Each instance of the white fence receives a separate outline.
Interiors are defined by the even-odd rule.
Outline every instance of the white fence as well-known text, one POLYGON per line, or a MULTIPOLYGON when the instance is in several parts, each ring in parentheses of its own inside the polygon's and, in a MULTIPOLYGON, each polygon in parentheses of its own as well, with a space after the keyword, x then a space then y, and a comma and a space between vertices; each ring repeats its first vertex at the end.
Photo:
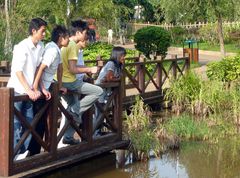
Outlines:
MULTIPOLYGON (((164 24, 157 25, 153 24, 151 24, 145 23, 147 24, 133 23, 131 24, 134 29, 134 31, 136 31, 141 28, 149 26, 155 26, 162 27, 166 29, 168 29, 172 28, 176 26, 179 26, 187 29, 194 28, 200 28, 204 26, 206 26, 210 24, 212 25, 216 23, 214 23, 210 22, 212 23, 205 22, 207 23, 199 22, 197 23, 190 24, 192 23, 186 24, 176 24, 176 25, 164 23, 164 24)), ((235 21, 237 22, 223 22, 223 26, 229 26, 236 27, 240 27, 240 21, 235 21)))

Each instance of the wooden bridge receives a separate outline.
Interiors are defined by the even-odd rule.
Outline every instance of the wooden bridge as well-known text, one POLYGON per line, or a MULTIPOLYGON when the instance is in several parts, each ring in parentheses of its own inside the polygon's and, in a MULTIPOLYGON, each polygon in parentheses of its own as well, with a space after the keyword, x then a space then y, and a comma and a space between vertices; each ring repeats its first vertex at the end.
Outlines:
MULTIPOLYGON (((0 116, 0 143, 1 147, 0 152, 0 176, 8 176, 15 175, 19 177, 26 175, 32 176, 83 160, 108 151, 119 148, 126 147, 129 143, 122 138, 122 109, 133 104, 136 95, 141 95, 144 101, 149 104, 153 103, 160 102, 163 96, 162 93, 163 88, 168 86, 169 79, 175 79, 179 76, 183 75, 190 65, 188 58, 178 58, 174 57, 173 59, 163 60, 158 60, 146 62, 140 62, 138 58, 132 58, 128 60, 124 66, 123 75, 121 82, 107 83, 100 86, 112 89, 112 94, 103 108, 100 104, 96 104, 100 111, 98 119, 97 126, 93 128, 92 116, 94 112, 92 108, 83 115, 83 126, 79 127, 75 122, 73 118, 66 110, 62 104, 61 99, 57 90, 57 84, 53 82, 51 91, 52 97, 50 101, 46 101, 43 107, 36 113, 32 123, 28 123, 21 113, 14 107, 14 102, 29 100, 28 96, 14 96, 14 91, 12 88, 0 87, 0 96, 1 100, 0 105, 1 109, 0 116), (41 147, 41 153, 31 156, 15 162, 14 158, 20 148, 26 139, 30 134, 41 147), (69 125, 74 128, 76 132, 75 136, 81 140, 80 144, 57 148, 64 133, 69 125), (13 115, 18 115, 19 120, 25 128, 25 131, 15 148, 13 148, 13 115), (46 124, 45 133, 43 138, 39 135, 35 129, 37 124, 40 120, 44 120, 46 124), (60 129, 59 125, 59 112, 70 122, 60 129), (97 137, 92 136, 96 129, 98 125, 105 134, 97 137)), ((7 76, 0 76, 0 86, 5 86, 7 81, 7 76)))

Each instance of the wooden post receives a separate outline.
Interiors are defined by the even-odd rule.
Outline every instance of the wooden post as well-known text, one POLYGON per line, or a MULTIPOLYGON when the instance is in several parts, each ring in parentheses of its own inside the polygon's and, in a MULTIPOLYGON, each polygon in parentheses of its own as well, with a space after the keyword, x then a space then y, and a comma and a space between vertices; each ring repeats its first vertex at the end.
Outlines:
POLYGON ((116 91, 117 89, 119 94, 115 96, 114 101, 115 99, 114 118, 114 125, 117 126, 117 132, 119 141, 120 140, 122 140, 122 115, 123 101, 124 85, 124 78, 122 77, 120 82, 118 88, 115 88, 116 91))
POLYGON ((162 61, 161 63, 157 63, 157 82, 160 92, 162 89, 162 61))
POLYGON ((84 139, 83 137, 82 139, 87 141, 89 144, 90 145, 92 145, 93 137, 92 139, 93 133, 93 122, 92 118, 93 114, 93 108, 91 108, 89 109, 83 113, 82 118, 82 125, 83 135, 84 139))
POLYGON ((97 56, 96 60, 97 64, 96 65, 101 68, 102 68, 104 64, 102 63, 104 63, 101 57, 102 56, 97 56))
MULTIPOLYGON (((177 60, 175 60, 171 63, 173 64, 172 70, 173 78, 176 79, 177 77, 177 60)), ((177 56, 175 56, 175 59, 177 59, 177 56)))
POLYGON ((126 95, 126 88, 125 90, 126 86, 126 76, 125 69, 126 71, 125 65, 123 65, 122 76, 122 80, 121 78, 122 82, 121 80, 122 84, 122 92, 121 90, 122 94, 122 98, 123 96, 125 99, 126 95))
POLYGON ((145 91, 145 63, 140 63, 138 67, 139 67, 138 77, 138 81, 139 87, 141 91, 141 93, 144 93, 145 91))
POLYGON ((52 93, 52 99, 49 111, 48 124, 49 122, 49 130, 51 132, 47 135, 49 135, 50 145, 50 150, 51 154, 55 159, 57 156, 57 144, 58 146, 57 139, 57 130, 58 120, 57 122, 58 116, 58 100, 60 99, 59 96, 58 84, 57 83, 53 83, 52 86, 52 90, 51 95, 52 93))
POLYGON ((1 147, 0 152, 0 175, 3 176, 8 176, 12 174, 11 172, 13 164, 13 109, 14 89, 4 88, 0 88, 0 96, 1 100, 0 105, 1 110, 0 115, 0 143, 1 147))
POLYGON ((190 68, 190 61, 189 54, 187 52, 185 56, 187 58, 186 61, 186 67, 188 71, 190 68))

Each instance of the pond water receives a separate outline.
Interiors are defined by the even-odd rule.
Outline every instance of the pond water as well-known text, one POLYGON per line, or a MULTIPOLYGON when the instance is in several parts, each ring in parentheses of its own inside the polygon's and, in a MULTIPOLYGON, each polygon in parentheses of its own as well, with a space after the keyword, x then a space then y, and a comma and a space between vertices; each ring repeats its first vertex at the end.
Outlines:
POLYGON ((233 178, 240 178, 240 138, 233 138, 229 139, 221 140, 214 144, 203 142, 192 142, 182 143, 179 150, 170 151, 162 155, 161 158, 152 158, 146 162, 132 162, 131 159, 127 159, 121 169, 118 163, 120 158, 123 158, 119 155, 112 154, 104 155, 88 161, 86 161, 81 164, 65 168, 53 173, 41 176, 44 177, 55 178, 59 177, 64 178, 64 177, 69 178, 78 177, 91 178, 233 178))

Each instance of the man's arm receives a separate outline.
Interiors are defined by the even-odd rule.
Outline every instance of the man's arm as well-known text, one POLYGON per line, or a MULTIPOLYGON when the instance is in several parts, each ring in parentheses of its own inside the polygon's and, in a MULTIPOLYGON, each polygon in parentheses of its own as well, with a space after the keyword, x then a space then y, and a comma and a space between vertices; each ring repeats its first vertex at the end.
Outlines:
POLYGON ((41 63, 37 71, 33 85, 34 92, 35 91, 39 90, 38 89, 39 83, 40 85, 40 80, 42 76, 44 69, 48 66, 46 65, 42 63, 41 63))
POLYGON ((77 60, 69 60, 69 71, 74 74, 85 73, 89 73, 93 74, 97 73, 98 69, 98 67, 96 66, 93 67, 77 66, 77 60))
POLYGON ((16 74, 17 77, 20 82, 24 88, 30 99, 34 101, 38 99, 40 97, 40 93, 36 92, 34 92, 28 84, 24 75, 22 71, 17 71, 16 74))
POLYGON ((40 86, 41 90, 43 93, 47 101, 48 100, 51 98, 51 93, 48 91, 46 89, 41 79, 44 69, 48 66, 46 65, 42 63, 41 63, 39 67, 38 68, 37 72, 36 73, 38 74, 36 74, 33 86, 33 89, 36 93, 38 90, 38 86, 40 86))
POLYGON ((61 62, 58 66, 57 73, 57 79, 59 86, 59 90, 63 92, 63 94, 66 94, 67 90, 67 89, 62 86, 62 81, 63 67, 61 62))

